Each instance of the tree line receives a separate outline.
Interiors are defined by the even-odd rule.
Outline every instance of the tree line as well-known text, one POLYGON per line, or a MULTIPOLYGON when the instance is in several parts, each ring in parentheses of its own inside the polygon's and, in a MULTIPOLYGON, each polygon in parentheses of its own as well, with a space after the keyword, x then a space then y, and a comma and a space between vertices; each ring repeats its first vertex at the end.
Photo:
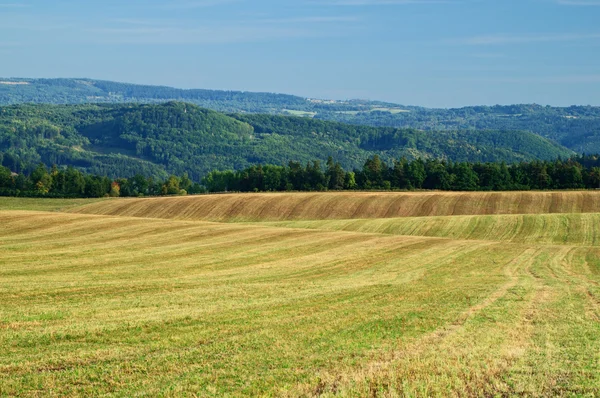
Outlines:
POLYGON ((109 197, 129 197, 196 194, 210 192, 324 191, 331 190, 431 190, 466 191, 549 190, 574 189, 600 189, 600 155, 575 157, 565 160, 523 162, 509 165, 505 163, 475 163, 417 159, 413 161, 401 158, 388 165, 377 155, 367 159, 362 168, 348 171, 330 157, 324 166, 318 161, 309 162, 305 165, 293 160, 286 166, 268 165, 256 165, 237 171, 211 171, 198 183, 191 180, 185 172, 182 176, 172 175, 163 180, 137 174, 133 177, 112 179, 108 177, 84 173, 72 167, 60 168, 55 165, 49 168, 43 164, 24 168, 32 172, 14 173, 9 166, 15 159, 0 153, 0 196, 84 198, 109 197))
POLYGON ((202 185, 209 192, 237 191, 242 192, 281 191, 370 190, 422 190, 479 191, 589 189, 600 188, 600 156, 579 156, 564 160, 523 162, 509 165, 505 163, 484 163, 452 162, 434 159, 429 160, 417 159, 409 162, 406 158, 399 159, 388 165, 376 154, 367 160, 361 169, 347 171, 330 157, 323 167, 319 161, 310 162, 305 165, 291 161, 287 166, 261 165, 252 166, 240 171, 213 171, 203 178, 202 185))
MULTIPOLYGON (((43 164, 40 164, 29 173, 16 173, 4 165, 0 165, 0 196, 75 198, 121 197, 128 197, 195 194, 205 192, 204 188, 190 179, 185 173, 181 176, 173 175, 163 180, 152 177, 146 177, 139 174, 127 179, 123 178, 113 179, 103 176, 84 173, 72 167, 59 168, 55 165, 49 168, 43 164)), ((0 164, 3 156, 0 152, 0 164)))

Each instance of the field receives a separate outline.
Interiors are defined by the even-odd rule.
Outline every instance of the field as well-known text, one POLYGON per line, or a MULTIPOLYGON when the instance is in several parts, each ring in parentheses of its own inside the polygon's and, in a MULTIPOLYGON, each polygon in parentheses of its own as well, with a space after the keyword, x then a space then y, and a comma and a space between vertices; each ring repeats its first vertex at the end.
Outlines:
POLYGON ((361 193, 215 195, 192 197, 74 201, 0 199, 0 396, 343 396, 599 396, 600 388, 600 192, 531 192, 525 193, 361 193))

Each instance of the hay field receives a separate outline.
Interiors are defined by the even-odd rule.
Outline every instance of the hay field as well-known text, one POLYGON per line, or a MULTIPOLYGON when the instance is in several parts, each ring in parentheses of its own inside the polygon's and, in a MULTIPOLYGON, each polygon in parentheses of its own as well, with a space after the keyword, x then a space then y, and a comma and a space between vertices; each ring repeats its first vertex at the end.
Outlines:
POLYGON ((572 192, 558 197, 556 193, 454 194, 319 194, 226 195, 185 198, 106 200, 62 209, 39 202, 28 205, 55 211, 14 210, 25 206, 0 200, 0 396, 345 396, 598 396, 600 392, 600 245, 597 235, 599 195, 589 192, 572 192), (451 211, 460 215, 469 208, 473 215, 428 216, 451 211), (486 215, 494 208, 517 215, 486 215), (397 217, 414 213, 420 207, 422 217, 397 217), (396 207, 401 200, 414 207, 396 207), (535 214, 517 214, 529 208, 535 214))
POLYGON ((600 213, 600 191, 564 191, 560 192, 480 192, 472 193, 438 192, 400 193, 383 192, 379 193, 354 192, 233 194, 197 196, 107 200, 76 208, 71 212, 88 214, 159 218, 182 220, 228 221, 265 221, 381 218, 462 215, 568 213, 600 213))

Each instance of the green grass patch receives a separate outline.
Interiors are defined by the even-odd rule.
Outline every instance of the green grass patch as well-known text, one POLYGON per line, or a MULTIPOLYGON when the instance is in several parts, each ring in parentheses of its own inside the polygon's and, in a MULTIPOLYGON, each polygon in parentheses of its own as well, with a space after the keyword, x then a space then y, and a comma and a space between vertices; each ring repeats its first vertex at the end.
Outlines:
POLYGON ((36 198, 0 197, 0 211, 9 210, 20 210, 43 211, 60 211, 96 202, 103 200, 104 199, 58 199, 36 198))

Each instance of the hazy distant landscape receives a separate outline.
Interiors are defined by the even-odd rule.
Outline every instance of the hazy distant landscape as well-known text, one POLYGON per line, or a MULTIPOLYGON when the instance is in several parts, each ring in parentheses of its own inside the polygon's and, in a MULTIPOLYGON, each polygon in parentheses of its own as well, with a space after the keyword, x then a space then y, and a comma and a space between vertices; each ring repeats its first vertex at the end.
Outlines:
POLYGON ((20 84, 0 84, 0 105, 25 103, 64 104, 105 103, 156 103, 173 101, 188 102, 205 108, 228 113, 260 113, 276 115, 305 116, 323 120, 378 127, 412 128, 426 131, 459 130, 513 130, 528 131, 552 140, 577 153, 600 153, 600 106, 575 106, 563 108, 535 105, 480 106, 452 109, 433 109, 363 100, 325 100, 304 98, 285 94, 255 93, 236 91, 184 90, 165 87, 147 86, 83 79, 12 79, 0 78, 0 81, 20 84))

